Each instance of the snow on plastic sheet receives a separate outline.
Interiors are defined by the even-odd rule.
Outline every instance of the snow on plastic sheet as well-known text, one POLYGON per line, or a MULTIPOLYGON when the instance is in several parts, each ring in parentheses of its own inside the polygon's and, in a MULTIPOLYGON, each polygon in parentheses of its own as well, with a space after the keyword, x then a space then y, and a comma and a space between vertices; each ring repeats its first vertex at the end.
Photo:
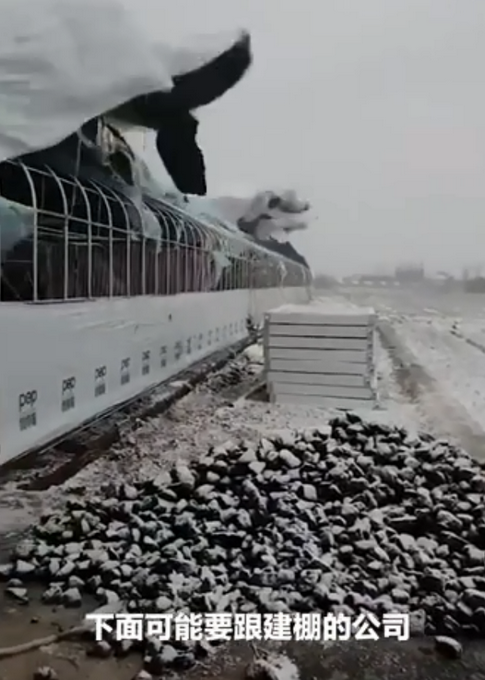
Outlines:
POLYGON ((139 4, 129 4, 119 0, 3 0, 0 28, 0 161, 54 145, 72 133, 88 120, 118 106, 136 96, 158 90, 170 90, 173 84, 172 75, 190 71, 212 59, 232 44, 227 35, 207 38, 199 53, 190 39, 183 45, 170 44, 169 38, 161 33, 156 40, 141 29, 136 14, 143 9, 139 4))
POLYGON ((214 33, 210 33, 190 36, 185 45, 165 42, 155 46, 155 50, 160 49, 160 56, 167 64, 168 69, 172 76, 176 76, 186 74, 203 66, 211 61, 220 54, 221 54, 244 36, 246 32, 240 28, 236 30, 214 33))
POLYGON ((171 89, 172 83, 167 67, 138 28, 132 12, 120 2, 113 0, 3 0, 2 5, 2 21, 0 25, 0 161, 53 144, 70 134, 90 118, 134 96, 157 89, 171 89))

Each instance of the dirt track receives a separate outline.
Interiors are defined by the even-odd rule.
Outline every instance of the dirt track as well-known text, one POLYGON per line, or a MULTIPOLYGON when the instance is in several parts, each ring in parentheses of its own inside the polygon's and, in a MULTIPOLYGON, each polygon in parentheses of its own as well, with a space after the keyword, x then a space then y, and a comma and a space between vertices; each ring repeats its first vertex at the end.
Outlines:
POLYGON ((404 394, 409 398, 411 402, 418 403, 428 412, 428 416, 436 429, 441 435, 455 440, 473 456, 477 461, 485 461, 485 434, 473 420, 459 401, 448 396, 444 397, 437 382, 417 360, 401 342, 397 333, 390 323, 384 321, 379 324, 379 333, 384 346, 389 352, 394 364, 396 378, 404 394))
MULTIPOLYGON (((287 655, 297 666, 301 680, 355 680, 457 680, 485 680, 485 648, 479 643, 467 647, 461 660, 446 660, 435 651, 433 640, 414 639, 404 643, 387 641, 338 643, 326 646, 315 643, 266 644, 265 649, 287 655)), ((55 644, 49 648, 0 661, 0 680, 31 680, 36 669, 43 665, 56 669, 60 680, 132 680, 141 666, 141 660, 136 654, 124 659, 111 658, 102 660, 86 656, 86 643, 72 643, 55 644)), ((50 634, 58 629, 60 621, 65 626, 76 625, 80 618, 79 610, 48 612, 44 607, 12 608, 2 601, 0 631, 3 647, 50 634)), ((186 674, 187 679, 204 677, 208 680, 243 680, 246 666, 254 657, 248 644, 234 643, 218 649, 213 657, 186 674)), ((294 680, 284 673, 281 680, 294 680)))

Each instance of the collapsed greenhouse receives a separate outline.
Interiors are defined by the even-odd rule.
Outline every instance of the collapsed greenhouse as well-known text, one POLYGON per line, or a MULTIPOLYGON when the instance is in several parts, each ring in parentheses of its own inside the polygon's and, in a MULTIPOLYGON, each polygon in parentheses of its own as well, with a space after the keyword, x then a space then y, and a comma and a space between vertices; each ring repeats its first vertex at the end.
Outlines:
POLYGON ((248 322, 259 324, 266 310, 280 303, 308 300, 312 275, 306 262, 288 241, 288 234, 306 228, 309 205, 290 191, 262 191, 238 201, 208 197, 204 154, 197 141, 198 110, 217 100, 243 79, 252 62, 251 40, 246 31, 191 40, 181 46, 140 31, 135 13, 116 0, 61 3, 43 0, 32 7, 29 2, 7 0, 0 49, 0 110, 0 240, 1 262, 0 298, 9 357, 0 357, 3 408, 0 414, 0 464, 43 445, 198 363, 246 338, 248 322), (175 188, 165 188, 130 140, 134 130, 146 130, 175 188))

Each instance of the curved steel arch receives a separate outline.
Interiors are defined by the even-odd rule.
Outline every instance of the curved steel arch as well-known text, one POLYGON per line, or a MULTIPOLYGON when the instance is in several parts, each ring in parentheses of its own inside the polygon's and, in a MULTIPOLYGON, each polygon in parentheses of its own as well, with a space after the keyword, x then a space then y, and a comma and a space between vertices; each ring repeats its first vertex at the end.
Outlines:
POLYGON ((38 290, 43 268, 39 247, 49 250, 47 256, 54 260, 60 246, 64 254, 51 273, 63 265, 62 280, 49 288, 57 291, 62 282, 62 294, 56 294, 56 299, 120 295, 175 294, 181 292, 246 288, 253 290, 263 288, 307 287, 311 285, 311 272, 304 266, 250 238, 220 218, 195 215, 163 198, 140 195, 140 201, 97 179, 86 181, 72 175, 65 177, 48 166, 43 170, 14 160, 26 179, 28 188, 21 202, 33 208, 34 224, 32 239, 32 300, 46 299, 38 290), (86 280, 80 283, 78 271, 69 273, 73 253, 86 280), (52 211, 43 196, 44 185, 49 186, 56 208, 52 211), (51 218, 64 229, 47 230, 47 224, 51 218))

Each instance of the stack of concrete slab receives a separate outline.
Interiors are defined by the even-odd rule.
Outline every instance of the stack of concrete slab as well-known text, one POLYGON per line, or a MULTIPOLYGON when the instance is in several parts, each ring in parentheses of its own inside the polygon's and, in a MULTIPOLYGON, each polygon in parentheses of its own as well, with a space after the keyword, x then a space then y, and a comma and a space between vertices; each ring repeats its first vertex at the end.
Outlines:
POLYGON ((375 310, 356 307, 349 307, 325 301, 321 303, 317 300, 305 305, 286 305, 269 311, 265 316, 264 350, 267 387, 272 402, 302 404, 349 409, 365 406, 371 407, 377 402, 374 353, 376 318, 375 310))

